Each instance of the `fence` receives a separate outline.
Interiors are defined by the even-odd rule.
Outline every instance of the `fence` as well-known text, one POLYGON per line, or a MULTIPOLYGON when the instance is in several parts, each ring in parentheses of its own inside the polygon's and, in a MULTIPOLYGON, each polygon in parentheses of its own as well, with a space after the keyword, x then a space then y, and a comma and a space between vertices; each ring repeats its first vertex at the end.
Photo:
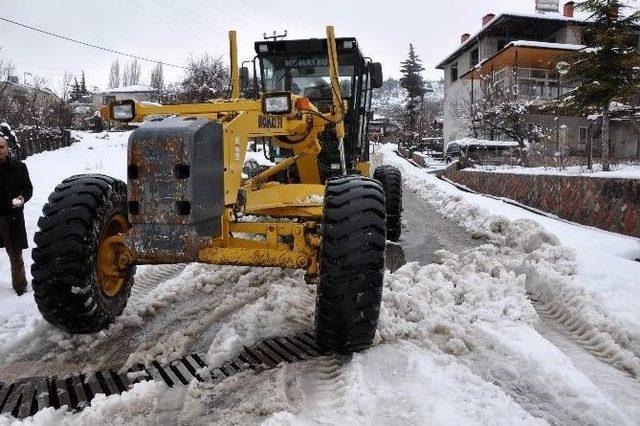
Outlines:
POLYGON ((49 151, 72 145, 73 141, 69 130, 57 128, 37 126, 22 126, 15 130, 19 146, 17 147, 12 147, 19 159, 24 159, 31 155, 46 151, 49 151))

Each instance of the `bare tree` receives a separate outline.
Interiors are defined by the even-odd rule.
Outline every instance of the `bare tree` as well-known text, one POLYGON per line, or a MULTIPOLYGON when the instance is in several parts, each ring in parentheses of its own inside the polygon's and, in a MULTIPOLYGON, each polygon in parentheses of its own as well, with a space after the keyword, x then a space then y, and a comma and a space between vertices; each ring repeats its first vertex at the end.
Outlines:
POLYGON ((511 76, 497 83, 493 82, 492 76, 488 75, 481 78, 474 87, 477 88, 472 97, 462 97, 461 109, 467 109, 462 113, 468 119, 469 133, 477 138, 481 135, 485 138, 493 140, 501 137, 505 137, 519 143, 520 148, 524 148, 530 143, 542 136, 540 126, 534 124, 529 120, 529 116, 532 112, 533 103, 518 94, 518 90, 515 83, 515 77, 511 76))
POLYGON ((108 88, 116 88, 120 86, 120 68, 118 59, 116 59, 112 64, 111 66, 108 85, 108 88))
POLYGON ((181 84, 181 92, 179 96, 181 102, 204 102, 213 98, 222 97, 228 91, 230 78, 229 72, 228 68, 220 57, 215 58, 207 54, 205 54, 198 58, 191 58, 188 67, 185 77, 181 84))
POLYGON ((150 79, 150 85, 155 89, 162 91, 164 87, 163 66, 162 63, 158 63, 151 72, 150 79))

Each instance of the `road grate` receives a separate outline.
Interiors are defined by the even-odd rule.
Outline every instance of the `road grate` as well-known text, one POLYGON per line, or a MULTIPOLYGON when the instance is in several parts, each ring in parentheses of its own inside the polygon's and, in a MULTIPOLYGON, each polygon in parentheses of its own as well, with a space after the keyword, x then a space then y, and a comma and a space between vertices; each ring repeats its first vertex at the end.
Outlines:
POLYGON ((143 381, 154 380, 163 382, 170 387, 183 386, 194 380, 202 382, 219 380, 246 370, 262 371, 272 369, 281 364, 303 361, 324 355, 315 342, 314 336, 310 331, 298 335, 269 338, 249 347, 245 347, 240 353, 217 368, 209 368, 199 354, 191 354, 163 366, 155 360, 146 366, 138 364, 125 371, 117 372, 113 369, 95 372, 89 375, 77 374, 61 377, 35 377, 22 379, 9 383, 0 383, 0 413, 8 414, 21 419, 31 416, 43 409, 50 407, 57 409, 66 406, 70 409, 77 411, 89 406, 94 396, 101 393, 108 395, 119 394, 129 389, 133 384, 143 381))

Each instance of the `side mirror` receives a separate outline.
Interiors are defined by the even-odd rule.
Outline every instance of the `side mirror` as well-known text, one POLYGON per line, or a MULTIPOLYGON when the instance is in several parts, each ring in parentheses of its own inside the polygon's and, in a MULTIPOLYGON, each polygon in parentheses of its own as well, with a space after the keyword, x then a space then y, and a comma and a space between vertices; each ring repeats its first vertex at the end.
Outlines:
POLYGON ((241 67, 240 69, 240 73, 239 77, 240 81, 240 87, 245 87, 249 86, 250 82, 249 69, 246 67, 241 67))
POLYGON ((381 88, 383 84, 383 77, 382 66, 380 62, 369 63, 369 70, 370 74, 371 86, 373 89, 381 88))

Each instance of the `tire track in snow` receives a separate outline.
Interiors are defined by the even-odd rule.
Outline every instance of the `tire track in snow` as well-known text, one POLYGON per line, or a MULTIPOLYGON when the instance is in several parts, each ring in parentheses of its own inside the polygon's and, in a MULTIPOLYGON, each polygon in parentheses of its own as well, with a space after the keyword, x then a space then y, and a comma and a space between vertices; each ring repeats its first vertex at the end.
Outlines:
POLYGON ((287 398, 299 407, 299 411, 310 417, 309 421, 321 423, 332 423, 344 418, 341 415, 345 407, 345 397, 347 385, 343 373, 343 366, 350 361, 351 357, 335 355, 311 360, 296 366, 288 371, 289 378, 287 382, 296 384, 287 386, 286 392, 287 398))
POLYGON ((134 303, 146 296, 150 290, 152 290, 162 283, 168 280, 176 277, 184 270, 187 265, 185 264, 174 264, 170 265, 145 265, 144 270, 135 275, 130 297, 128 303, 134 303))
POLYGON ((609 334, 600 332, 587 323, 583 322, 579 316, 572 315, 564 305, 556 301, 542 302, 535 296, 530 294, 529 298, 540 317, 547 321, 555 323, 567 331, 568 337, 599 361, 610 365, 636 379, 640 377, 640 358, 633 351, 623 348, 613 340, 609 334))

